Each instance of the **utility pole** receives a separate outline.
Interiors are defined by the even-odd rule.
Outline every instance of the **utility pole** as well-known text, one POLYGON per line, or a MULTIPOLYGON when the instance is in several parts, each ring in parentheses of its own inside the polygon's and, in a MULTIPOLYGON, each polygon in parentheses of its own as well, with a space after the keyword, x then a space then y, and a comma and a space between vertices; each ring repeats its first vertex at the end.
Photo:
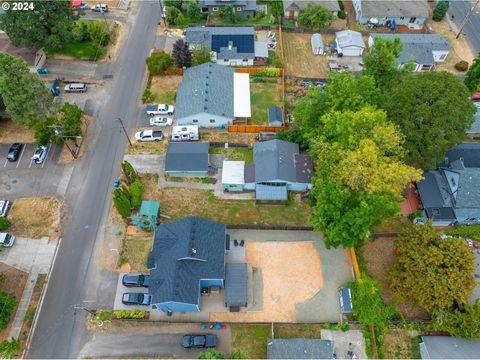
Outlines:
MULTIPOLYGON (((59 126, 60 125, 52 125, 48 127, 54 128, 54 131, 55 135, 62 138, 64 144, 70 152, 73 158, 73 159, 77 159, 76 150, 74 150, 70 147, 66 141, 66 139, 73 139, 82 138, 79 136, 66 136, 58 130, 59 126)), ((78 149, 78 146, 75 140, 74 139, 74 144, 77 149, 78 149)))
POLYGON ((131 147, 132 145, 133 147, 133 145, 124 126, 123 121, 122 122, 121 118, 117 118, 117 119, 120 123, 124 133, 131 147))
POLYGON ((470 10, 467 14, 462 22, 458 31, 455 37, 457 39, 458 39, 464 27, 468 21, 473 12, 478 4, 479 4, 480 0, 476 0, 476 1, 473 5, 470 10))
POLYGON ((71 307, 76 310, 79 309, 83 310, 95 316, 96 316, 96 312, 92 310, 90 310, 84 307, 79 304, 75 305, 72 305, 71 307))
POLYGON ((164 26, 167 27, 166 18, 166 10, 164 13, 164 7, 162 1, 163 0, 159 0, 160 9, 162 20, 163 18, 164 26))

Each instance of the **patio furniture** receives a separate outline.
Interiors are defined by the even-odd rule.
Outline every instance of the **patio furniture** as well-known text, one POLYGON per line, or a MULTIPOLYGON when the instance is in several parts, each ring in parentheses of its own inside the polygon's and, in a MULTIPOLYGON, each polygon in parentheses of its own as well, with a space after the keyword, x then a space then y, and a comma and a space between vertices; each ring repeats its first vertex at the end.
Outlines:
POLYGON ((234 246, 237 247, 239 243, 238 244, 238 240, 235 239, 234 242, 234 246))
POLYGON ((245 241, 243 240, 240 241, 240 246, 243 247, 245 243, 245 241))

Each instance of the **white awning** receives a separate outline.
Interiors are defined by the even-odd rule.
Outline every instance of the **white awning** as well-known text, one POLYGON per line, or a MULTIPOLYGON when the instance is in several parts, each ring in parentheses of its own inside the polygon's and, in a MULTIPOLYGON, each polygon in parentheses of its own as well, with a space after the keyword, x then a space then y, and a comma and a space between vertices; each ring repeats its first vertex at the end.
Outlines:
POLYGON ((250 89, 249 74, 239 73, 234 73, 234 117, 239 118, 247 118, 251 117, 250 89))
POLYGON ((222 184, 235 185, 242 185, 245 183, 244 179, 244 175, 245 161, 232 161, 224 160, 223 164, 222 173, 222 184))

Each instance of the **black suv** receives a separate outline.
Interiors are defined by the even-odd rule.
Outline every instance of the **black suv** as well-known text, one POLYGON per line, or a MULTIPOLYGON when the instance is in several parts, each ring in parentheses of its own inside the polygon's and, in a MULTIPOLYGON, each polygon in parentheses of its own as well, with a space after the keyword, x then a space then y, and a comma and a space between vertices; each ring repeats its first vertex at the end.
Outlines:
POLYGON ((151 299, 151 295, 142 293, 124 293, 122 297, 122 303, 126 305, 150 305, 151 299))
POLYGON ((9 149, 7 157, 8 161, 17 161, 18 158, 23 148, 23 144, 17 143, 13 143, 9 149))
POLYGON ((122 279, 122 284, 126 287, 148 287, 149 285, 149 275, 137 274, 125 274, 122 279))

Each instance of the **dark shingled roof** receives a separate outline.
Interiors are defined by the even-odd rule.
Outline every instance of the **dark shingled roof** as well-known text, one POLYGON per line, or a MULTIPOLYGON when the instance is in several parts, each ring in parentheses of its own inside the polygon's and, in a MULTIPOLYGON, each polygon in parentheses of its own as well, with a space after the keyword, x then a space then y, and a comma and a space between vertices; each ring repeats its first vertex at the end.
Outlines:
POLYGON ((297 144, 275 139, 268 141, 256 143, 255 142, 254 147, 255 182, 260 182, 276 180, 281 180, 285 181, 296 182, 295 155, 300 153, 298 144, 297 144))
POLYGON ((296 179, 297 182, 302 183, 310 183, 313 176, 314 176, 313 165, 313 160, 309 155, 296 154, 295 157, 296 179))
POLYGON ((476 359, 480 358, 480 340, 469 340, 446 336, 422 336, 422 343, 420 343, 421 359, 476 359))
POLYGON ((196 217, 187 217, 182 219, 159 225, 155 233, 153 247, 148 259, 148 265, 150 269, 150 279, 149 292, 152 296, 152 303, 157 304, 167 302, 178 302, 199 305, 200 279, 225 279, 225 265, 226 225, 196 217))
POLYGON ((248 303, 248 268, 246 263, 226 263, 225 287, 224 302, 228 305, 235 305, 242 306, 248 303))
MULTIPOLYGON (((449 163, 457 160, 461 158, 463 159, 464 166, 467 168, 480 168, 480 143, 462 143, 449 150, 445 156, 447 158, 449 163)), ((446 166, 445 161, 439 166, 446 166)))
POLYGON ((192 143, 188 142, 184 143, 170 142, 167 151, 165 163, 165 171, 208 171, 209 147, 209 142, 202 142, 192 143))
POLYGON ((247 183, 254 183, 255 181, 255 165, 253 164, 245 164, 244 173, 244 182, 247 183))
POLYGON ((270 106, 268 109, 268 121, 271 125, 272 122, 279 122, 281 125, 282 121, 282 111, 280 107, 276 106, 270 106))
POLYGON ((334 343, 330 340, 295 338, 294 338, 292 339, 272 339, 267 341, 267 359, 334 359, 334 343))

